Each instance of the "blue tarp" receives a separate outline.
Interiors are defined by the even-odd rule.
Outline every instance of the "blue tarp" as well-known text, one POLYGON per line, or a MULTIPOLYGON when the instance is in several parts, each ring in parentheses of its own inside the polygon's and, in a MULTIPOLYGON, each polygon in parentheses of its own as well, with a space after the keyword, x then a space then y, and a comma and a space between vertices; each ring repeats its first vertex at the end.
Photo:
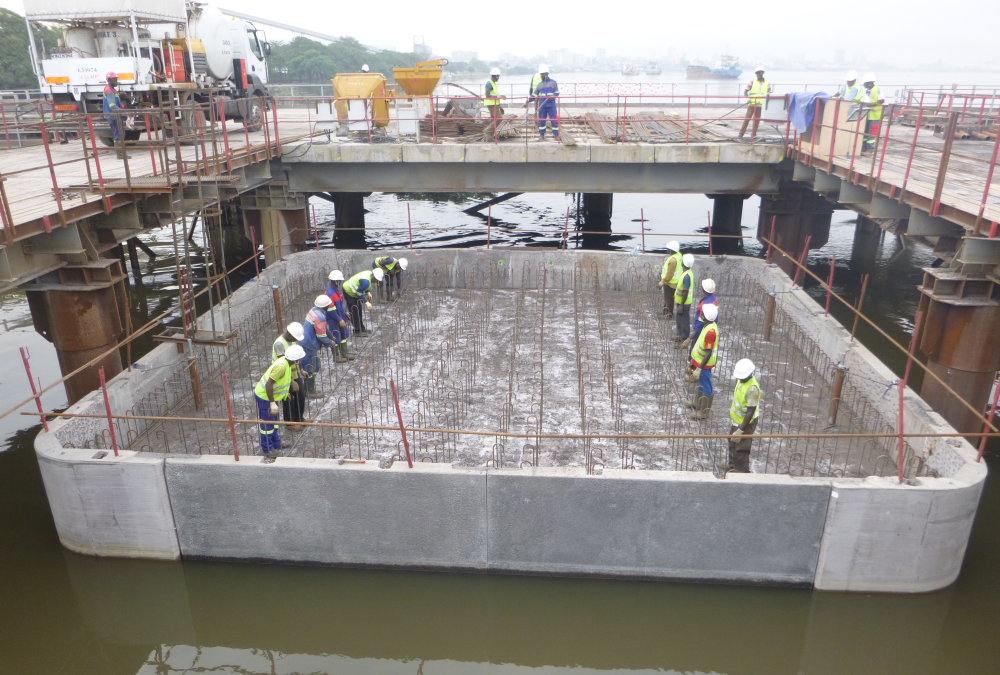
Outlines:
POLYGON ((827 100, 831 96, 823 92, 806 92, 802 93, 792 93, 789 97, 789 107, 788 114, 792 125, 799 134, 803 133, 808 129, 812 122, 816 109, 816 101, 819 99, 827 100))

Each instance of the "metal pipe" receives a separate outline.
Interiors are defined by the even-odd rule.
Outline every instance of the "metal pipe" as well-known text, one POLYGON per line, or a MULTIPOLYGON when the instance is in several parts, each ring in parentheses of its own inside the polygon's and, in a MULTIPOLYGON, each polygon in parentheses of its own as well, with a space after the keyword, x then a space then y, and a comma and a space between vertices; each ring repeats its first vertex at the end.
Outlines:
POLYGON ((824 316, 828 316, 829 312, 832 288, 834 276, 836 256, 835 254, 831 257, 830 268, 830 273, 827 288, 827 296, 824 316))
POLYGON ((407 202, 408 228, 409 243, 409 247, 412 251, 413 248, 412 229, 412 223, 411 206, 410 202, 407 202))
POLYGON ((112 413, 107 392, 104 368, 102 367, 99 371, 101 386, 105 405, 109 431, 115 457, 119 456, 118 448, 112 416, 112 413))
POLYGON ((390 384, 392 392, 394 405, 396 410, 399 427, 401 433, 408 466, 411 470, 413 468, 413 464, 409 448, 409 444, 407 439, 406 430, 403 421, 399 404, 394 380, 390 380, 390 384))
MULTIPOLYGON (((994 384, 995 388, 990 413, 987 419, 990 423, 994 418, 998 402, 998 398, 1000 398, 1000 384, 994 384)), ((984 435, 981 439, 977 455, 977 462, 981 462, 985 448, 987 437, 985 433, 989 429, 989 424, 984 425, 984 435)))
POLYGON ((284 332, 285 328, 282 316, 282 306, 280 296, 279 286, 273 284, 272 289, 272 294, 277 324, 277 328, 280 332, 284 332))
POLYGON ((771 339, 771 335, 774 315, 776 304, 775 292, 771 292, 768 297, 766 307, 763 340, 768 343, 771 339))
POLYGON ((776 215, 772 215, 770 234, 768 241, 766 260, 767 264, 771 262, 771 255, 772 247, 771 243, 774 238, 774 232, 776 221, 776 215))
POLYGON ((828 428, 836 425, 839 407, 846 368, 843 364, 838 364, 836 367, 828 421, 828 428))
POLYGON ((809 245, 811 241, 811 235, 808 235, 806 239, 804 247, 798 263, 798 269, 797 269, 793 279, 793 285, 799 285, 799 281, 802 272, 805 267, 805 261, 808 255, 809 245))
POLYGON ((919 332, 923 316, 923 311, 918 311, 915 322, 913 334, 902 381, 898 384, 899 394, 899 422, 898 430, 900 434, 898 444, 898 478, 900 483, 903 483, 904 434, 904 393, 907 385, 911 367, 913 360, 913 354, 916 349, 919 332))
POLYGON ((200 380, 200 376, 196 359, 193 353, 193 345, 191 340, 189 339, 187 344, 190 351, 188 358, 189 362, 188 366, 192 388, 194 403, 195 410, 202 410, 204 406, 200 380))
POLYGON ((43 413, 43 409, 31 372, 29 362, 30 356, 26 347, 21 347, 20 351, 26 372, 38 409, 41 422, 45 431, 49 431, 46 418, 43 413))
POLYGON ((864 274, 862 280, 862 287, 855 309, 855 316, 851 334, 851 342, 853 343, 861 313, 861 307, 865 296, 867 284, 869 279, 869 274, 864 274))
POLYGON ((224 371, 222 375, 223 388, 226 401, 228 419, 235 461, 239 462, 239 454, 232 406, 228 384, 227 374, 224 371))

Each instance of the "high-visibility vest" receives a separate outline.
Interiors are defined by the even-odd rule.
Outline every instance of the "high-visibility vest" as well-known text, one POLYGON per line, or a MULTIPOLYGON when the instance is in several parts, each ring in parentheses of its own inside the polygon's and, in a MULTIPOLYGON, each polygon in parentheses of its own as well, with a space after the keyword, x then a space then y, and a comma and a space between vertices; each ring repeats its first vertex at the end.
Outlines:
MULTIPOLYGON (((272 349, 272 362, 283 356, 291 345, 296 344, 295 341, 288 342, 282 334, 273 344, 272 349), (282 346, 282 350, 281 354, 277 354, 277 348, 280 343, 282 346)), ((289 362, 292 370, 291 377, 293 379, 298 379, 298 370, 296 364, 289 362)))
POLYGON ((346 294, 356 298, 361 296, 363 293, 367 293, 374 281, 374 274, 370 271, 366 270, 358 273, 349 278, 342 286, 346 294), (363 292, 360 288, 362 280, 368 280, 368 286, 363 292))
MULTIPOLYGON (((871 90, 866 90, 861 99, 865 102, 876 103, 880 97, 880 91, 878 86, 875 84, 871 90)), ((883 112, 883 106, 877 105, 869 109, 868 116, 868 120, 877 121, 881 120, 883 112)))
POLYGON ((713 367, 716 363, 719 346, 720 338, 716 322, 708 322, 703 326, 691 355, 693 362, 698 364, 698 367, 707 368, 713 367), (714 330, 716 335, 715 344, 711 350, 711 354, 706 364, 704 361, 705 354, 709 351, 705 344, 705 338, 710 330, 714 330))
POLYGON ((683 273, 682 255, 679 251, 669 256, 665 259, 661 273, 661 281, 666 281, 669 285, 674 286, 678 283, 683 273), (669 267, 669 263, 671 259, 675 259, 675 265, 673 275, 669 280, 665 278, 669 267))
POLYGON ((281 357, 273 362, 264 374, 254 389, 254 393, 262 399, 267 400, 267 396, 266 385, 268 381, 273 379, 271 376, 276 367, 282 364, 285 366, 284 373, 280 379, 274 381, 273 388, 274 402, 283 401, 288 397, 291 379, 291 370, 290 363, 286 357, 281 357))
POLYGON ((752 82, 748 94, 748 105, 762 105, 764 98, 769 92, 769 84, 766 79, 762 82, 755 78, 752 82))
MULTIPOLYGON (((731 420, 736 425, 742 425, 748 409, 746 398, 747 394, 751 388, 756 387, 762 400, 763 395, 758 382, 753 375, 746 382, 738 381, 735 387, 730 413, 731 420)), ((758 419, 760 408, 760 401, 758 401, 753 417, 751 421, 758 419)))
POLYGON ((485 95, 484 97, 486 106, 494 106, 500 104, 499 93, 496 83, 489 78, 485 86, 485 95), (486 96, 494 96, 497 98, 489 98, 486 96))
POLYGON ((389 272, 394 274, 394 270, 397 266, 398 260, 390 256, 382 256, 376 258, 374 262, 380 267, 389 272))
POLYGON ((843 97, 844 100, 852 102, 859 102, 861 99, 863 91, 863 87, 857 84, 849 87, 845 85, 845 89, 843 97))
POLYGON ((678 278, 674 298, 675 303, 682 303, 682 294, 685 289, 683 287, 683 281, 684 277, 688 277, 690 281, 689 287, 687 290, 687 297, 682 304, 691 305, 693 300, 693 269, 687 269, 681 273, 680 278, 678 278))
POLYGON ((542 80, 541 73, 536 72, 532 78, 529 94, 533 95, 536 93, 536 89, 538 85, 542 80))

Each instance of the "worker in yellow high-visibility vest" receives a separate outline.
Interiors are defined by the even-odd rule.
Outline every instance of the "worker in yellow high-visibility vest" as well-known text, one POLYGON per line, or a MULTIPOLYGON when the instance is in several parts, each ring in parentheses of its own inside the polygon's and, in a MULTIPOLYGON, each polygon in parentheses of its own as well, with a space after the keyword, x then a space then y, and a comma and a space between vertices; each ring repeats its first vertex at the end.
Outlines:
POLYGON ((739 134, 739 139, 744 136, 751 118, 753 122, 751 137, 755 137, 759 124, 765 97, 771 93, 771 84, 765 79, 763 66, 758 66, 755 71, 756 78, 746 87, 744 92, 748 97, 746 115, 739 134))
POLYGON ((288 398, 290 392, 298 390, 298 383, 292 379, 293 369, 305 356, 305 350, 298 344, 291 344, 282 356, 275 359, 254 388, 254 397, 258 406, 260 439, 261 447, 265 457, 272 461, 281 447, 281 443, 276 425, 265 420, 277 420, 279 413, 278 403, 288 398))
POLYGON ((504 110, 499 101, 505 100, 506 96, 501 95, 497 84, 500 77, 500 69, 495 67, 491 69, 490 78, 486 83, 484 87, 484 103, 493 121, 494 127, 499 120, 503 120, 504 110))
POLYGON ((740 359, 734 369, 733 379, 737 380, 730 412, 731 423, 729 445, 729 469, 735 472, 750 473, 750 454, 753 434, 758 422, 761 394, 761 388, 755 376, 755 365, 750 359, 740 359))
POLYGON ((851 102, 860 102, 863 91, 861 84, 857 82, 858 75, 856 71, 852 70, 845 75, 846 81, 846 85, 831 98, 839 98, 851 102))
POLYGON ((694 396, 689 406, 696 409, 692 417, 699 420, 705 419, 709 416, 714 398, 714 393, 711 377, 712 372, 716 364, 720 343, 719 329, 716 321, 718 317, 718 306, 713 304, 703 306, 702 311, 706 322, 703 326, 692 349, 690 359, 690 372, 684 379, 689 382, 697 382, 694 396))
POLYGON ((863 80, 864 89, 860 101, 868 111, 865 127, 865 136, 862 150, 862 154, 871 152, 874 147, 875 139, 879 134, 883 112, 883 105, 885 100, 875 82, 875 75, 871 73, 865 73, 863 80))
POLYGON ((676 348, 680 348, 682 341, 690 334, 690 311, 693 298, 694 280, 693 271, 694 255, 685 253, 681 258, 682 267, 681 274, 678 280, 674 295, 676 334, 674 338, 674 344, 676 348))
POLYGON ((665 247, 672 253, 665 260, 661 269, 661 276, 658 285, 663 288, 663 304, 662 313, 668 317, 674 317, 674 295, 679 281, 683 272, 682 257, 679 242, 670 240, 665 247))

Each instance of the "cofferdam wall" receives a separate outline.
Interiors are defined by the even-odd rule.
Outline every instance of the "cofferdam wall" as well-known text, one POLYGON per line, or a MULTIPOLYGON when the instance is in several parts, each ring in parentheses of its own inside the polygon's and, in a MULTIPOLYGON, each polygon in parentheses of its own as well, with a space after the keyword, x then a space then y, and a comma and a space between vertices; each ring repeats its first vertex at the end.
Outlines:
MULTIPOLYGON (((683 380, 684 354, 672 347, 673 324, 660 313, 659 255, 518 249, 379 252, 409 258, 402 296, 365 316, 373 336, 350 339, 357 358, 343 365, 323 355, 319 381, 325 396, 309 401, 315 424, 298 433, 281 428, 282 457, 263 464, 255 425, 248 422, 229 428, 220 375, 226 373, 236 421, 257 419, 251 389, 269 363, 271 344, 278 334, 273 288, 277 286, 283 322, 302 319, 332 268, 351 274, 371 267, 373 252, 328 250, 289 255, 213 310, 217 328, 236 335, 227 345, 195 345, 190 355, 164 344, 108 384, 120 454, 113 456, 101 392, 86 397, 67 412, 95 416, 60 418, 36 438, 36 449, 60 538, 66 547, 90 555, 232 560, 529 574, 648 578, 809 586, 829 590, 916 592, 948 586, 959 573, 986 471, 967 442, 954 438, 907 437, 902 465, 906 483, 896 478, 898 396, 882 396, 896 377, 779 270, 756 259, 720 256, 695 260, 696 280, 712 277, 719 287, 721 340, 714 407, 707 421, 692 421, 684 404, 692 392, 683 380), (764 394, 757 434, 809 436, 754 439, 750 474, 727 473, 727 440, 704 436, 728 434, 733 364, 744 357, 754 359, 764 394), (835 364, 848 367, 836 426, 827 426, 835 364), (396 386, 414 467, 408 469, 389 383, 396 386), (188 370, 193 360, 201 373, 200 410, 195 404, 188 370), (772 298, 776 308, 765 340, 766 308, 772 298)), ((907 434, 952 434, 954 430, 909 389, 904 396, 904 427, 907 434)))

